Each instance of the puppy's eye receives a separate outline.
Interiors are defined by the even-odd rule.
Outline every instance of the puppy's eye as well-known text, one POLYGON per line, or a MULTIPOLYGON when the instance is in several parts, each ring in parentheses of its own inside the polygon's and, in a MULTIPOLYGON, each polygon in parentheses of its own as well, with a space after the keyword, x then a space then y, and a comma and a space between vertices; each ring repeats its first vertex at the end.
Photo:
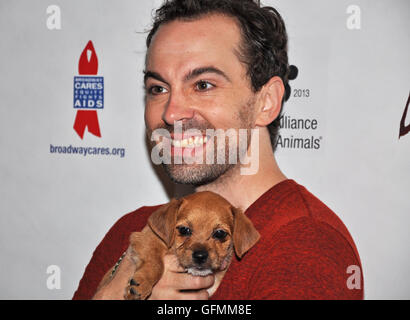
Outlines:
POLYGON ((221 229, 219 229, 214 232, 212 236, 214 239, 221 240, 225 239, 225 237, 226 237, 228 233, 225 231, 221 229))
POLYGON ((180 235, 185 236, 190 236, 192 233, 191 229, 187 227, 183 226, 181 226, 177 227, 178 230, 180 235))

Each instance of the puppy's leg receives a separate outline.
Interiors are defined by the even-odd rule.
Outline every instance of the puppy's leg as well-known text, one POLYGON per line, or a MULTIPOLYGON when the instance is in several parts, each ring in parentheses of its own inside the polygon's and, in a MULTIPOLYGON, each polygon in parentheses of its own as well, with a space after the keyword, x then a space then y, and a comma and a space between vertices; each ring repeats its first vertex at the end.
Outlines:
POLYGON ((131 257, 134 259, 138 266, 126 289, 125 295, 125 299, 130 300, 144 300, 150 295, 153 287, 159 280, 163 273, 164 268, 163 263, 163 257, 167 251, 165 244, 149 230, 144 230, 141 232, 136 232, 130 235, 130 249, 133 251, 131 257))

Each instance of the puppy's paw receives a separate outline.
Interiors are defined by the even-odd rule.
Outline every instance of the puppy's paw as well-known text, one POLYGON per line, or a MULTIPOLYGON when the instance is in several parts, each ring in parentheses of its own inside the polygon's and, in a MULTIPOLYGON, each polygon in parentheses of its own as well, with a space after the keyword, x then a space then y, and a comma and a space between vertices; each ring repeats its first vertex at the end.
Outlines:
POLYGON ((126 291, 124 297, 127 300, 144 300, 150 295, 152 288, 146 281, 141 281, 137 279, 132 278, 129 283, 129 284, 126 289, 126 291))

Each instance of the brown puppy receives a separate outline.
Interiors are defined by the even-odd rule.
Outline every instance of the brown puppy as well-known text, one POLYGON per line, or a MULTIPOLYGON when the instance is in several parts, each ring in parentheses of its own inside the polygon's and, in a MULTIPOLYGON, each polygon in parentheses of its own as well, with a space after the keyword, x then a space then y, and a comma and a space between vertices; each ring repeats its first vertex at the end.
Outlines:
MULTIPOLYGON (((164 269, 163 260, 164 254, 171 253, 176 255, 181 266, 189 273, 195 276, 204 276, 216 273, 214 286, 208 290, 210 296, 214 293, 230 263, 233 252, 240 258, 258 241, 260 236, 250 221, 241 210, 234 208, 227 200, 212 192, 199 192, 178 200, 174 199, 169 203, 161 207, 150 216, 147 226, 140 232, 133 232, 130 237, 130 246, 131 256, 136 265, 136 270, 125 292, 125 299, 145 299, 150 295, 152 288, 162 276, 164 269)), ((109 271, 100 286, 111 276, 111 271, 109 271)))

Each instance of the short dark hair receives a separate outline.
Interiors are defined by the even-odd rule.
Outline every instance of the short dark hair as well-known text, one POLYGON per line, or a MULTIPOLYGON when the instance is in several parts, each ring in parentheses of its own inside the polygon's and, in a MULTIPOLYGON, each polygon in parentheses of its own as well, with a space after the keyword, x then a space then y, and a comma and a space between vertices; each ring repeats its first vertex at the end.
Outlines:
MULTIPOLYGON (((155 11, 153 26, 149 32, 146 42, 147 48, 149 48, 152 38, 160 26, 162 24, 176 20, 194 20, 208 14, 218 13, 226 15, 234 18, 238 21, 242 37, 242 42, 239 49, 239 58, 247 67, 247 74, 251 80, 252 89, 256 92, 274 76, 279 76, 282 80, 287 91, 289 90, 288 82, 289 68, 287 50, 287 43, 288 37, 283 19, 275 8, 267 6, 263 7, 259 5, 259 1, 249 0, 166 0, 160 8, 155 11)), ((275 151, 278 132, 280 125, 281 110, 280 114, 273 122, 268 125, 272 147, 275 151)), ((288 91, 282 100, 282 108, 285 100, 289 95, 288 91)))

